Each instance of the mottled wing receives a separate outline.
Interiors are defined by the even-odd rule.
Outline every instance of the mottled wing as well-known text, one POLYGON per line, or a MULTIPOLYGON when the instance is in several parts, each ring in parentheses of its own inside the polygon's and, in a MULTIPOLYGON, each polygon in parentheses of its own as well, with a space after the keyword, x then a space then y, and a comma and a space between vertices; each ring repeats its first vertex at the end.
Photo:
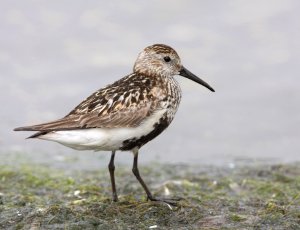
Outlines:
POLYGON ((154 100, 149 100, 151 96, 150 88, 141 82, 140 76, 130 75, 115 83, 97 91, 81 103, 65 117, 61 119, 52 122, 31 126, 16 128, 15 131, 40 131, 45 132, 63 130, 68 130, 90 128, 109 128, 132 127, 136 127, 144 120, 158 109, 158 103, 154 100), (133 84, 128 89, 128 83, 129 77, 133 84))
POLYGON ((139 125, 142 121, 154 111, 154 109, 150 102, 146 104, 132 107, 120 110, 114 113, 102 115, 99 116, 99 113, 95 112, 92 112, 88 114, 73 114, 58 120, 52 122, 31 126, 16 128, 15 131, 48 131, 69 130, 91 128, 108 128, 131 127, 135 127, 139 125))

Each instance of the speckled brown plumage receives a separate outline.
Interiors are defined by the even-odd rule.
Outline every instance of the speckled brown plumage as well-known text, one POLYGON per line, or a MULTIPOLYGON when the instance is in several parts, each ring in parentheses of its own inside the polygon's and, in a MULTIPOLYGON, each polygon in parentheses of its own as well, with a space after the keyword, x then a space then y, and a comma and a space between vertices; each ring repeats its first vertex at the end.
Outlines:
POLYGON ((136 74, 131 74, 108 86, 97 91, 82 102, 66 116, 59 120, 43 124, 33 126, 25 127, 22 129, 37 131, 52 131, 76 129, 103 128, 136 127, 147 117, 157 110, 164 107, 166 103, 173 103, 175 108, 176 108, 180 100, 180 91, 172 92, 171 88, 173 87, 174 82, 171 80, 170 82, 158 77, 155 78, 136 74))

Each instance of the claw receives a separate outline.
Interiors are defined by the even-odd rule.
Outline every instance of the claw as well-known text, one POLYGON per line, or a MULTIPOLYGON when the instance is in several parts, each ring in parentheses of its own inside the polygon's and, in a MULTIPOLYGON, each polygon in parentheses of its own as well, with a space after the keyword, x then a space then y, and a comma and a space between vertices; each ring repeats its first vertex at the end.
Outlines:
POLYGON ((177 206, 179 201, 183 199, 179 197, 177 198, 168 198, 158 197, 160 198, 156 197, 149 197, 148 195, 147 200, 162 202, 173 206, 177 206))

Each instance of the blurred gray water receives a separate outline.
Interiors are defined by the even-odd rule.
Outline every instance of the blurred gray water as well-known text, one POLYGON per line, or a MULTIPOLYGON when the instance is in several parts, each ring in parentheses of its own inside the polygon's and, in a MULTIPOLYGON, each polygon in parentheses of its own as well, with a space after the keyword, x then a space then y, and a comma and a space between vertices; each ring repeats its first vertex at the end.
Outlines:
MULTIPOLYGON (((296 0, 243 1, 243 0, 215 1, 136 1, 40 1, 36 0, 16 1, 0 1, 0 87, 1 119, 0 140, 2 159, 17 153, 16 160, 21 153, 38 162, 57 161, 73 156, 83 163, 99 165, 98 158, 106 164, 109 155, 105 153, 76 152, 54 143, 35 140, 24 140, 30 133, 12 132, 14 127, 48 121, 62 117, 82 100, 98 89, 130 73, 137 55, 144 47, 156 43, 165 43, 175 48, 181 57, 185 67, 205 80, 216 89, 216 94, 188 80, 177 77, 181 84, 183 93, 183 99, 174 122, 163 134, 141 149, 141 158, 143 162, 152 161, 218 164, 226 164, 236 159, 263 159, 267 161, 279 160, 283 162, 300 160, 300 102, 299 78, 300 62, 300 2, 296 0)), ((131 162, 131 155, 127 153, 118 153, 118 162, 131 162)))

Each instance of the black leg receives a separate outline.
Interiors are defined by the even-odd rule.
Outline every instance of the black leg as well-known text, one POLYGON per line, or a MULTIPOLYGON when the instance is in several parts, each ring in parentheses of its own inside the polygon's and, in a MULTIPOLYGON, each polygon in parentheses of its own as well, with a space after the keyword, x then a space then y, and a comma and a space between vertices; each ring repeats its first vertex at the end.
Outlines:
POLYGON ((140 183, 145 191, 147 195, 147 198, 152 201, 159 201, 164 202, 168 204, 176 206, 178 201, 182 199, 180 198, 157 198, 153 197, 153 196, 149 190, 145 183, 141 177, 138 168, 138 150, 134 150, 133 152, 134 156, 134 159, 132 171, 134 175, 135 175, 137 179, 140 183))
POLYGON ((110 160, 108 167, 110 174, 111 183, 112 187, 112 198, 114 202, 117 202, 118 200, 117 191, 116 193, 115 179, 114 174, 115 168, 114 163, 115 151, 112 151, 111 157, 110 160))
POLYGON ((138 150, 137 150, 133 152, 134 154, 134 159, 132 171, 134 175, 135 175, 137 179, 140 183, 145 191, 147 195, 147 198, 152 201, 156 200, 152 195, 145 183, 141 177, 138 169, 138 150))

